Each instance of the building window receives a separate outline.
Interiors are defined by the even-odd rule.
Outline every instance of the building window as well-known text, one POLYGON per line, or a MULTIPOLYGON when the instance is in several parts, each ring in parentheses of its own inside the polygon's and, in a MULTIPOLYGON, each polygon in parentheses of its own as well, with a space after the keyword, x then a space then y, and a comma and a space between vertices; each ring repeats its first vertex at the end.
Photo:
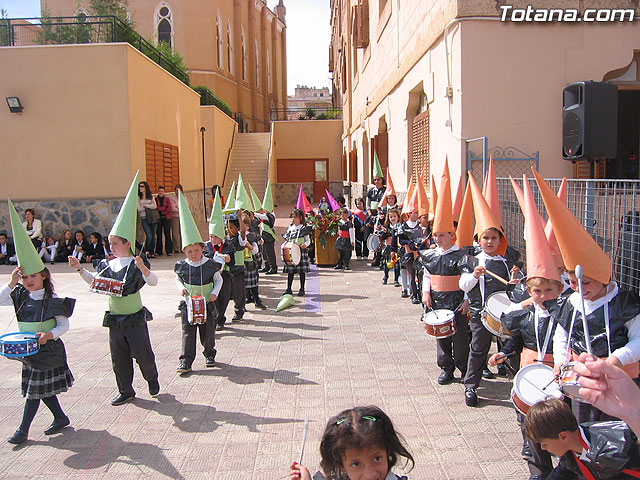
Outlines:
POLYGON ((246 47, 244 29, 242 29, 241 38, 241 76, 242 80, 247 80, 246 71, 246 47))
POLYGON ((170 7, 166 3, 162 3, 157 7, 155 16, 156 22, 156 38, 157 42, 164 42, 173 48, 173 42, 172 15, 170 7))
POLYGON ((260 61, 260 53, 258 40, 256 37, 255 44, 255 51, 256 73, 256 88, 260 88, 261 84, 261 80, 260 61))
POLYGON ((180 182, 179 169, 179 159, 177 146, 154 141, 149 139, 145 139, 145 150, 146 180, 153 192, 157 191, 159 186, 164 186, 169 189, 180 182))
POLYGON ((232 32, 231 23, 229 20, 227 27, 227 53, 228 69, 229 73, 233 73, 234 70, 233 65, 233 43, 232 38, 233 40, 232 32))
POLYGON ((219 10, 216 17, 216 42, 217 60, 217 64, 218 68, 223 68, 223 60, 222 37, 222 22, 219 10))

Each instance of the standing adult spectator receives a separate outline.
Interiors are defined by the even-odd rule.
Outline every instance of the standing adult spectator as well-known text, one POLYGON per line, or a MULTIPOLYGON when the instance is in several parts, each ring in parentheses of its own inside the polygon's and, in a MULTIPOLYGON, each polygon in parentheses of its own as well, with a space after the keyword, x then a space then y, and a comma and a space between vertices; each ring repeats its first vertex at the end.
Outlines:
POLYGON ((209 200, 209 209, 212 210, 213 208, 213 202, 217 191, 218 192, 219 192, 220 199, 221 201, 221 205, 225 206, 225 198, 222 193, 221 187, 217 184, 212 186, 211 191, 211 197, 209 200))
POLYGON ((158 193, 155 200, 160 217, 157 229, 156 255, 163 256, 163 233, 164 235, 164 245, 167 256, 171 256, 173 251, 173 247, 171 235, 171 220, 172 216, 171 211, 171 203, 168 197, 165 196, 165 190, 164 186, 158 186, 158 193))
POLYGON ((145 235, 145 243, 144 248, 147 253, 149 258, 156 258, 155 253, 156 233, 158 220, 157 219, 157 206, 148 183, 145 181, 141 181, 139 185, 137 208, 145 235))
POLYGON ((181 253, 180 247, 182 246, 181 239, 178 197, 178 191, 184 192, 182 184, 177 184, 174 188, 175 196, 170 198, 171 206, 171 236, 174 249, 174 253, 181 253))
POLYGON ((40 220, 35 218, 35 212, 32 208, 25 209, 25 215, 26 221, 22 223, 25 227, 33 245, 38 250, 42 242, 42 224, 40 220))
MULTIPOLYGON (((378 214, 377 210, 386 189, 383 184, 382 171, 378 168, 379 172, 374 170, 374 186, 367 191, 366 198, 366 205, 367 213, 371 219, 375 219, 378 214)), ((372 226, 367 225, 364 232, 363 231, 365 242, 373 232, 372 226)), ((380 266, 380 260, 374 253, 374 260, 370 266, 380 266)))

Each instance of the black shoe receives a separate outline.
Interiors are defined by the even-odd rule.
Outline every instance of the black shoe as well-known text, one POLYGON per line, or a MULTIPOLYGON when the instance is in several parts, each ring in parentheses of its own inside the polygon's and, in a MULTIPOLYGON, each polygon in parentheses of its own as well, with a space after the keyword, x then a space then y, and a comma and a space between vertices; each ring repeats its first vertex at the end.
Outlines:
POLYGON ((297 294, 300 298, 301 297, 305 296, 305 290, 304 288, 300 288, 297 294))
POLYGON ((542 475, 530 475, 529 480, 543 480, 546 478, 542 475))
POLYGON ((382 284, 385 285, 387 284, 388 280, 387 278, 383 278, 382 280, 382 284))
POLYGON ((247 304, 254 303, 254 301, 253 297, 247 297, 245 303, 247 304))
POLYGON ((399 281, 397 280, 395 280, 393 285, 395 286, 393 287, 400 287, 401 285, 399 281))
POLYGON ((56 433, 69 425, 70 425, 70 419, 66 416, 60 419, 54 419, 52 423, 49 426, 44 432, 45 435, 51 435, 56 433))
POLYGON ((153 381, 149 382, 149 394, 153 397, 157 396, 159 394, 160 390, 160 385, 158 381, 156 380, 157 381, 153 381))
POLYGON ((243 320, 243 315, 241 314, 236 314, 232 317, 231 321, 234 322, 239 322, 243 320))
POLYGON ((492 371, 485 367, 482 372, 482 378, 489 379, 494 379, 496 378, 494 373, 492 371))
POLYGON ((421 302, 420 298, 417 296, 413 296, 411 300, 412 304, 420 304, 421 302))
POLYGON ((466 388, 465 391, 465 402, 467 406, 473 407, 477 406, 478 400, 476 390, 475 388, 466 388))
POLYGON ((438 384, 441 385, 446 385, 451 383, 454 379, 453 373, 448 372, 444 370, 443 370, 439 376, 437 380, 438 384))
POLYGON ((277 268, 275 269, 273 269, 266 272, 267 275, 277 274, 278 272, 277 268))
POLYGON ((165 254, 169 257, 173 255, 170 253, 165 254))
POLYGON ((208 368, 211 368, 216 366, 214 357, 207 357, 205 362, 205 366, 208 368))
POLYGON ((256 308, 260 309, 261 310, 265 310, 268 308, 260 301, 255 303, 256 308))
POLYGON ((294 294, 292 292, 292 290, 288 289, 286 290, 285 290, 284 294, 288 294, 290 295, 294 294))
POLYGON ((347 265, 345 265, 344 268, 345 271, 347 271, 351 270, 349 266, 347 265))
POLYGON ((403 298, 408 298, 409 296, 409 292, 407 290, 403 290, 401 296, 403 298))
POLYGON ((22 429, 18 428, 14 434, 8 439, 8 443, 10 443, 16 445, 20 444, 26 441, 28 437, 28 432, 23 431, 22 429))
POLYGON ((501 364, 499 364, 497 368, 497 374, 500 376, 507 376, 507 369, 505 365, 501 364))
POLYGON ((118 406, 126 403, 132 400, 135 396, 135 394, 125 394, 121 393, 116 397, 111 400, 111 405, 116 406, 118 406))
POLYGON ((259 273, 265 274, 270 271, 269 270, 269 269, 265 267, 265 268, 259 270, 259 273))
POLYGON ((224 324, 217 324, 216 327, 216 331, 219 331, 224 330, 225 327, 224 324))
POLYGON ((526 460, 532 458, 532 453, 528 440, 524 439, 523 446, 521 452, 521 457, 526 460))
POLYGON ((342 265, 337 264, 338 265, 336 265, 332 268, 335 270, 341 270, 343 268, 342 265))
POLYGON ((372 262, 372 263, 368 265, 371 267, 379 267, 380 265, 380 263, 378 262, 372 262))
POLYGON ((186 374, 192 371, 192 368, 185 362, 181 362, 176 370, 177 373, 181 375, 182 375, 186 374))

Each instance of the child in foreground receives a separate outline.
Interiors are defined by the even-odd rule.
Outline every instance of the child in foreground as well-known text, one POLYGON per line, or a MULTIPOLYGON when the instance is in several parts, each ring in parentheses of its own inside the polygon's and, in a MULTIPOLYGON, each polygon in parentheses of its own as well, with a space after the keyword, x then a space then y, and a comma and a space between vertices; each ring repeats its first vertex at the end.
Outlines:
MULTIPOLYGON (((399 477, 391 471, 400 457, 404 457, 407 465, 410 461, 412 469, 415 463, 413 458, 407 449, 401 435, 395 432, 392 422, 384 412, 375 406, 365 406, 345 410, 330 419, 326 427, 320 444, 321 466, 328 480, 406 480, 407 477, 399 477)), ((310 471, 298 462, 291 463, 290 476, 292 480, 313 480, 310 471)))

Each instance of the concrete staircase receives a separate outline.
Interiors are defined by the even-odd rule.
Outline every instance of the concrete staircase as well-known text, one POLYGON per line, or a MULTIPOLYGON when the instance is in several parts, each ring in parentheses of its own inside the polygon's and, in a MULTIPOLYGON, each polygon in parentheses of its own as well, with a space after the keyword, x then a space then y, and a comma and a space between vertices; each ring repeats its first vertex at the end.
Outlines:
POLYGON ((261 201, 263 199, 267 178, 267 170, 268 156, 270 145, 270 133, 266 133, 236 133, 228 167, 225 182, 223 188, 223 195, 228 195, 229 190, 233 182, 237 180, 239 173, 242 173, 243 181, 250 196, 250 194, 247 183, 251 185, 261 201))

